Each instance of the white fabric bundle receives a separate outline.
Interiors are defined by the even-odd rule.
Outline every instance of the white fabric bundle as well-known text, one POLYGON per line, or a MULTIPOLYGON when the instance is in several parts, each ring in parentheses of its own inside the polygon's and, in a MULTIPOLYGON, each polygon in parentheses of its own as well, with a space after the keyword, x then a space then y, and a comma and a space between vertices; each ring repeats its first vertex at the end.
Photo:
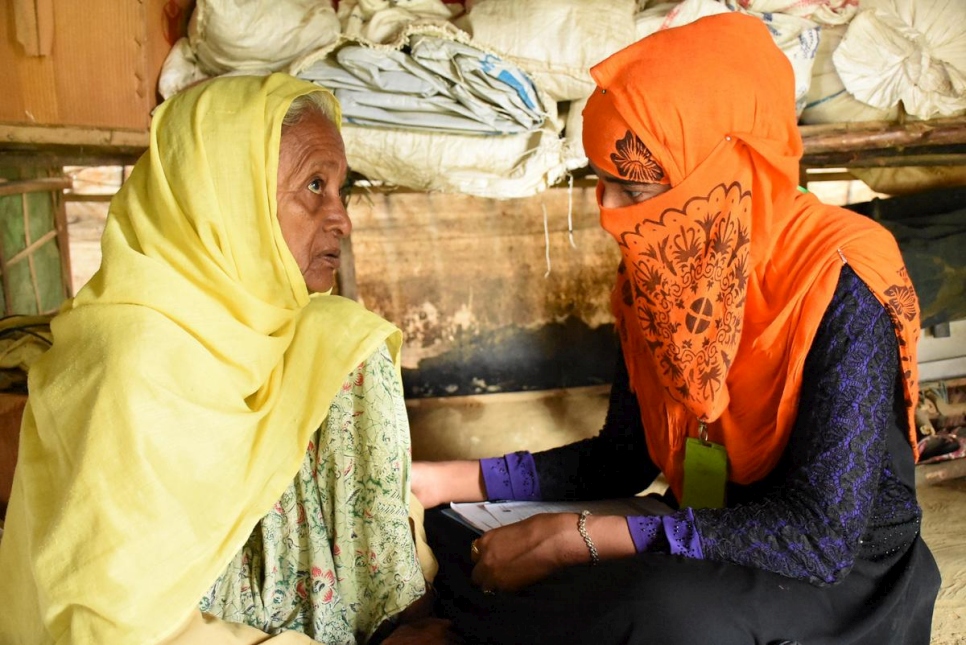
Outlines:
POLYGON ((863 0, 860 11, 850 24, 842 42, 833 55, 834 64, 847 90, 859 100, 879 109, 891 109, 901 101, 907 113, 923 119, 954 115, 966 111, 966 3, 962 0, 863 0))
POLYGON ((632 0, 476 0, 461 24, 472 35, 474 42, 500 53, 520 66, 531 75, 536 85, 546 92, 553 100, 564 101, 585 98, 591 94, 595 85, 589 73, 589 68, 635 41, 634 20, 636 2, 632 0))
POLYGON ((201 80, 210 78, 201 68, 187 38, 181 38, 175 44, 163 63, 158 82, 158 92, 165 99, 201 80))
POLYGON ((188 39, 202 69, 209 75, 218 75, 233 71, 265 74, 283 69, 294 60, 308 52, 335 42, 340 35, 341 27, 329 0, 199 0, 189 23, 188 39))

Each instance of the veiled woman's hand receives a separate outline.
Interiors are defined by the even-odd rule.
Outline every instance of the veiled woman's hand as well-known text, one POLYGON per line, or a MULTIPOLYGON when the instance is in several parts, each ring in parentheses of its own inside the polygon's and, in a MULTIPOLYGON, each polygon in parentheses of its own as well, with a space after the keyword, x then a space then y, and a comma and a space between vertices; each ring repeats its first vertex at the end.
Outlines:
POLYGON ((568 513, 538 514, 522 521, 489 531, 474 542, 476 548, 472 556, 476 564, 472 573, 472 580, 484 590, 511 591, 522 588, 541 580, 558 568, 591 561, 589 552, 577 529, 578 514, 568 513))

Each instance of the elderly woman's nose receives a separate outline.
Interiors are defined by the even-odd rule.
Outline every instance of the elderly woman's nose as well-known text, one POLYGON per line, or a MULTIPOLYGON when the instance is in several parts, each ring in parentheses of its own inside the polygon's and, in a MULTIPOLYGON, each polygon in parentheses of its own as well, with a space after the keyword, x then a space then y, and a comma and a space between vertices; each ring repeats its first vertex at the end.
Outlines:
POLYGON ((340 238, 347 237, 351 234, 352 224, 345 206, 339 199, 338 204, 333 207, 327 220, 327 224, 326 229, 340 238))

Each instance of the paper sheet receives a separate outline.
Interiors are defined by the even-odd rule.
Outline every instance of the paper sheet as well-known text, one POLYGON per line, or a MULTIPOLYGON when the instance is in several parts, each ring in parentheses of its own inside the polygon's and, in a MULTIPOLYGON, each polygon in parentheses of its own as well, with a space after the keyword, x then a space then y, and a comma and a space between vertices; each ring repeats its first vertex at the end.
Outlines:
POLYGON ((523 520, 540 513, 579 513, 586 509, 597 515, 635 516, 640 515, 664 515, 673 511, 662 502, 650 497, 634 497, 628 498, 588 501, 562 502, 523 502, 519 501, 454 503, 450 504, 452 515, 475 530, 483 532, 523 520))

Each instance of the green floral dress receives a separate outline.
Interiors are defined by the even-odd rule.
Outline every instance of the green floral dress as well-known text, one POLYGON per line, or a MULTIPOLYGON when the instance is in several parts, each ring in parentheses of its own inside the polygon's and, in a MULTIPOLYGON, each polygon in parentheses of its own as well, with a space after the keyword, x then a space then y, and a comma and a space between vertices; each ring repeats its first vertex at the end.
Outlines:
POLYGON ((366 641, 383 622, 395 616, 425 593, 425 584, 417 558, 408 518, 410 454, 409 428, 399 377, 385 346, 351 373, 331 405, 328 416, 309 444, 301 470, 271 511, 259 521, 247 542, 199 604, 201 610, 228 621, 248 624, 271 634, 293 629, 327 645, 353 644, 366 641))

